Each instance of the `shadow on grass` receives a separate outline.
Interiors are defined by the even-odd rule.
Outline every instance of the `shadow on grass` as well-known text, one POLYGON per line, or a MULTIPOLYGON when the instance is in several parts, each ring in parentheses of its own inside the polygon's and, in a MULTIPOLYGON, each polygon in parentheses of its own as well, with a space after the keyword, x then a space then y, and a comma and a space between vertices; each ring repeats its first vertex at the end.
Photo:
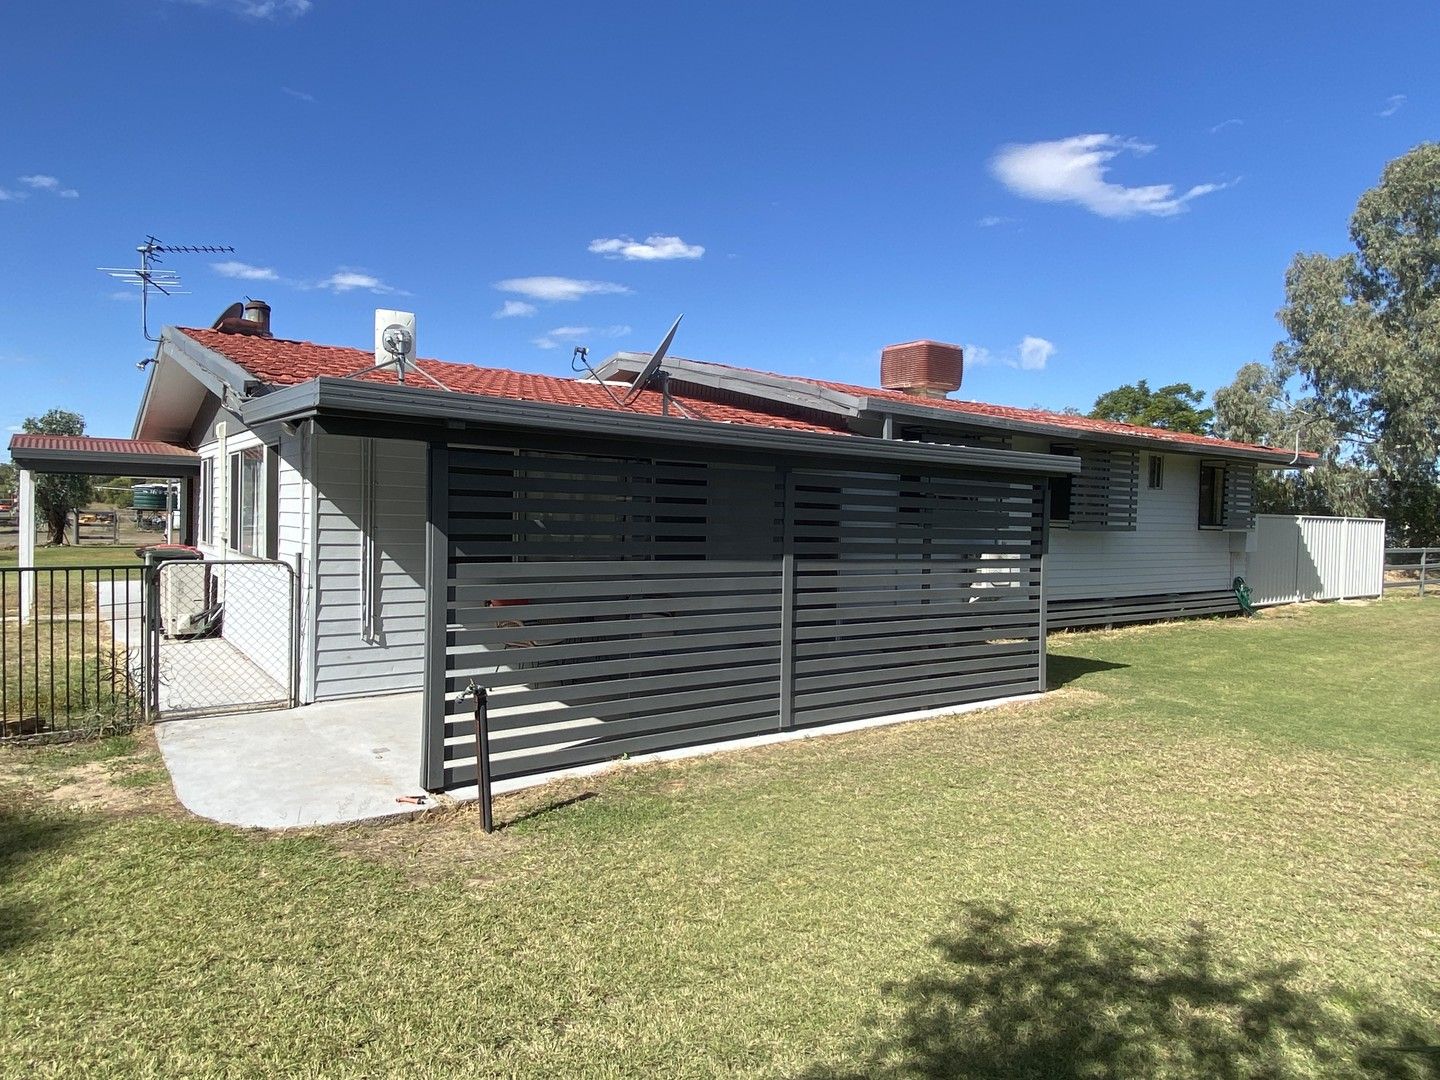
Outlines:
MULTIPOLYGON (((74 815, 20 808, 0 808, 0 889, 16 891, 18 876, 30 861, 45 854, 61 850, 94 827, 94 823, 74 815)), ((0 905, 0 952, 7 951, 38 935, 40 926, 39 905, 8 898, 0 905)))
POLYGON ((1053 690, 1070 684, 1091 673, 1103 671, 1125 669, 1131 665, 1083 657, 1047 652, 1046 663, 1047 689, 1053 690))
POLYGON ((894 1031, 878 1031, 845 1066, 819 1067, 804 1074, 812 1080, 871 1077, 964 1078, 1137 1078, 1158 1076, 1208 1078, 1368 1077, 1429 1078, 1440 1076, 1435 1033, 1415 1020, 1377 1010, 1346 1009, 1294 986, 1297 964, 1249 967, 1220 953, 1211 937, 1199 927, 1178 944, 1144 939, 1094 921, 1064 923, 1039 940, 1021 932, 1009 910, 970 906, 956 931, 935 940, 944 967, 884 991, 902 1010, 894 1031))

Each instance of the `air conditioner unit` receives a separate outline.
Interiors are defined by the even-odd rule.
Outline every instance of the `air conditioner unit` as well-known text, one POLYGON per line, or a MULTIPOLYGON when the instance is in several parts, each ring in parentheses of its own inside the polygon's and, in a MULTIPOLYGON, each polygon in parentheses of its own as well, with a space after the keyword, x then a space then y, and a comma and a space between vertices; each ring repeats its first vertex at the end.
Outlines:
POLYGON ((160 571, 159 594, 161 621, 166 637, 194 637, 205 631, 209 620, 204 617, 207 610, 207 566, 202 563, 173 562, 164 566, 160 571))

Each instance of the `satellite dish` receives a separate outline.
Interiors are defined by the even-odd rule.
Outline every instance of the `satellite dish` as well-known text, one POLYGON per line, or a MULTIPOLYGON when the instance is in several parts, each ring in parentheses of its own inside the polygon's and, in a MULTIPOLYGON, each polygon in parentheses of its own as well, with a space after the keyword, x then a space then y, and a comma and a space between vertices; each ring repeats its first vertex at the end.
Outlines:
POLYGON ((375 343, 374 354, 377 367, 394 366, 401 382, 407 370, 414 370, 416 357, 416 317, 413 313, 387 309, 376 309, 375 314, 375 343))
POLYGON ((622 400, 621 405, 629 405, 654 379, 659 370, 684 316, 683 314, 677 317, 657 349, 641 371, 636 377, 622 400))
POLYGON ((236 302, 227 307, 223 313, 218 317, 212 325, 212 329, 220 329, 227 321, 244 318, 244 306, 241 302, 236 302))

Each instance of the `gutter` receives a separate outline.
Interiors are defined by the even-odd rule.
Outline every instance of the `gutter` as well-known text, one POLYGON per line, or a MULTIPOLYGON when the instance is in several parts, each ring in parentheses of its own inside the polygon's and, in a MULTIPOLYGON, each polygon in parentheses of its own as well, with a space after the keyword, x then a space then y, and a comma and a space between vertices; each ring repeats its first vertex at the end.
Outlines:
MULTIPOLYGON (((140 475, 168 478, 183 478, 197 476, 200 470, 200 458, 180 455, 146 455, 84 451, 16 451, 11 450, 11 458, 17 466, 28 470, 61 474, 84 474, 97 468, 120 468, 133 471, 140 475)), ((130 472, 115 472, 104 475, 130 475, 130 472)))
MULTIPOLYGON (((1298 467, 1290 452, 1277 449, 1273 454, 1230 447, 1202 445, 1143 436, 1086 431, 1062 425, 998 417, 985 414, 844 392, 796 378, 745 369, 737 369, 676 357, 666 362, 674 380, 845 417, 872 416, 893 431, 893 417, 907 417, 935 424, 986 428, 1007 434, 1029 434, 1077 442, 1101 442, 1157 452, 1242 457, 1282 468, 1298 467)), ((642 366, 650 358, 644 353, 619 352, 606 359, 596 370, 604 379, 642 366)), ((1298 465, 1317 463, 1318 456, 1308 461, 1302 456, 1298 465)))
POLYGON ((867 437, 748 426, 444 392, 419 387, 386 385, 322 376, 294 386, 277 389, 243 404, 240 419, 251 428, 264 423, 301 420, 325 414, 367 416, 441 426, 453 422, 501 429, 544 432, 564 436, 587 435, 632 441, 651 441, 690 446, 722 446, 768 453, 804 454, 830 459, 928 464, 1034 475, 1071 475, 1081 470, 1078 458, 1057 455, 877 439, 867 437))
MULTIPOLYGON (((988 428, 1012 434, 1034 434, 1075 442, 1093 442, 1122 445, 1147 451, 1206 456, 1242 457, 1282 468, 1298 467, 1290 451, 1279 449, 1269 452, 1223 445, 1191 443, 1187 441, 1093 431, 1029 420, 1018 420, 959 410, 941 409, 929 406, 872 397, 864 399, 865 411, 881 416, 904 416, 936 423, 988 428)), ((1314 455, 1301 455, 1299 466, 1314 464, 1319 458, 1314 455)))

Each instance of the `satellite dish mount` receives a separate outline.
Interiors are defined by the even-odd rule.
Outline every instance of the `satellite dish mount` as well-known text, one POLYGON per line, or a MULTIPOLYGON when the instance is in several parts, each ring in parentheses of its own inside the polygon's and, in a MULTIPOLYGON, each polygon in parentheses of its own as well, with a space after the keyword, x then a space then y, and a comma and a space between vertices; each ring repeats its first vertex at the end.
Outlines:
POLYGON ((414 313, 378 308, 375 312, 375 364, 342 377, 355 378, 377 371, 393 369, 398 384, 404 386, 407 374, 417 374, 442 390, 451 391, 448 387, 418 366, 416 348, 416 317, 414 313))
POLYGON ((655 386, 662 395, 662 415, 669 416, 672 404, 688 418, 693 419, 685 409, 672 399, 669 387, 669 373, 662 368, 662 364, 684 316, 680 314, 676 319, 658 347, 636 377, 619 404, 627 408, 645 390, 655 386))

